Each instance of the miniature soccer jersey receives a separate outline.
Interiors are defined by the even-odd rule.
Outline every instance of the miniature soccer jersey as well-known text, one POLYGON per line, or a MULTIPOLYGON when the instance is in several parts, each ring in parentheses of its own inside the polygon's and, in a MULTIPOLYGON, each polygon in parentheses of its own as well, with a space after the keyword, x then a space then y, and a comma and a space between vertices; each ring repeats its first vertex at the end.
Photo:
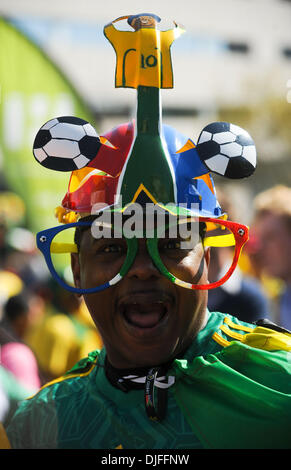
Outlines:
POLYGON ((113 46, 116 53, 115 87, 127 87, 136 88, 140 85, 161 88, 173 88, 173 76, 170 49, 172 43, 183 31, 179 26, 171 30, 163 31, 142 28, 138 31, 120 31, 111 24, 104 27, 104 34, 113 46))

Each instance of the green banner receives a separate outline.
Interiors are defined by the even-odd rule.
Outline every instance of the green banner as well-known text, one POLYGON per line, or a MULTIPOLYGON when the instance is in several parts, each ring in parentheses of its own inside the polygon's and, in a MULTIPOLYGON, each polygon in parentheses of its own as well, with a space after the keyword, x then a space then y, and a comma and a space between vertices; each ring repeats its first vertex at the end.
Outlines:
POLYGON ((28 228, 34 232, 59 224, 54 215, 54 208, 59 206, 67 190, 70 174, 52 171, 45 169, 35 161, 32 152, 33 141, 38 130, 48 120, 58 116, 73 115, 89 121, 94 125, 94 119, 71 84, 45 54, 33 43, 8 22, 0 17, 0 151, 2 158, 2 170, 11 189, 22 198, 26 206, 28 228))

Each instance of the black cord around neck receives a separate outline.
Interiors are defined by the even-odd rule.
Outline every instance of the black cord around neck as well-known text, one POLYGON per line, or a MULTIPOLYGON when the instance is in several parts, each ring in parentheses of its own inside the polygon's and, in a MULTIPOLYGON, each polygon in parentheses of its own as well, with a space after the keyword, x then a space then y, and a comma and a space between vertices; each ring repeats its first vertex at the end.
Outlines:
POLYGON ((106 356, 105 363, 105 373, 107 378, 112 385, 125 393, 129 392, 131 390, 140 390, 144 389, 144 396, 146 413, 149 418, 154 421, 160 421, 165 417, 167 405, 167 389, 174 383, 175 379, 172 375, 167 378, 166 374, 172 363, 172 361, 157 367, 146 367, 130 369, 118 369, 112 366, 106 356))

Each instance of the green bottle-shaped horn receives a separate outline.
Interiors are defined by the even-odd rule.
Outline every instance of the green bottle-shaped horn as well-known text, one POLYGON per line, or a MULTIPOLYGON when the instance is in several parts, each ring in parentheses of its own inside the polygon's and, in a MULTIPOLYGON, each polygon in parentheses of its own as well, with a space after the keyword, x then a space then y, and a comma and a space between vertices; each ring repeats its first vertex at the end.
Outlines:
POLYGON ((161 122, 160 89, 153 87, 139 86, 137 90, 137 101, 136 134, 132 148, 120 177, 118 192, 122 197, 122 206, 124 207, 133 202, 154 202, 164 204, 171 202, 175 202, 175 176, 167 150, 163 142, 161 134, 161 122))

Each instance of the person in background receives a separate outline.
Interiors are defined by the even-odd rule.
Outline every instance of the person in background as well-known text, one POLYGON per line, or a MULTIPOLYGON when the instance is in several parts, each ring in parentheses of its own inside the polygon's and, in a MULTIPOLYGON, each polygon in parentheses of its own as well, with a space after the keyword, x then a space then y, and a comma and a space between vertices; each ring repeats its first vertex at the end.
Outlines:
POLYGON ((102 345, 102 340, 90 316, 84 303, 83 299, 62 289, 54 282, 49 282, 47 286, 46 301, 45 306, 46 310, 40 321, 36 322, 26 331, 25 340, 34 352, 38 361, 42 374, 46 382, 62 375, 78 361, 87 356, 88 353, 96 349, 101 349, 102 345))
MULTIPOLYGON (((254 277, 247 274, 238 266, 236 270, 229 280, 219 287, 208 291, 208 307, 210 311, 218 311, 226 313, 231 313, 241 320, 251 323, 261 319, 270 319, 270 307, 268 299, 261 286, 259 281, 254 277)), ((222 270, 233 257, 233 247, 216 248, 212 246, 211 253, 212 262, 209 274, 210 278, 216 276, 218 271, 222 270)), ((227 213, 230 220, 236 220, 238 217, 234 206, 226 190, 217 186, 216 189, 217 195, 223 210, 227 213)))
POLYGON ((266 292, 270 292, 269 285, 276 283, 280 288, 275 291, 271 291, 272 310, 274 313, 273 321, 279 323, 287 329, 291 331, 291 188, 283 185, 277 185, 257 195, 254 201, 254 219, 252 225, 253 241, 251 238, 252 256, 249 257, 253 263, 257 263, 260 267, 259 275, 266 292))
MULTIPOLYGON (((24 342, 24 337, 30 321, 30 306, 31 294, 21 290, 20 292, 9 297, 3 305, 2 315, 3 317, 0 324, 0 421, 7 426, 20 402, 38 391, 42 384, 42 380, 36 358, 29 346, 24 342)), ((16 274, 14 279, 17 279, 16 274)))

